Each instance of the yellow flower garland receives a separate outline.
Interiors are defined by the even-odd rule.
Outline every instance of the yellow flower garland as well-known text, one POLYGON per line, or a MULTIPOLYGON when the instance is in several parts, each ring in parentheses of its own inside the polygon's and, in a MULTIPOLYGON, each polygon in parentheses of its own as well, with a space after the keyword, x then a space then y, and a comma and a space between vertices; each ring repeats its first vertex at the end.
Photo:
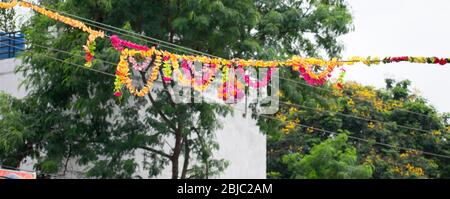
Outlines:
POLYGON ((121 52, 120 61, 117 67, 116 75, 121 84, 124 84, 131 94, 133 94, 137 96, 142 97, 149 93, 152 87, 154 82, 158 77, 159 69, 161 65, 162 61, 162 56, 161 52, 156 50, 153 48, 147 51, 141 51, 125 49, 121 52), (155 55, 154 65, 149 78, 147 79, 146 84, 140 91, 134 87, 133 87, 131 78, 129 76, 129 70, 130 72, 128 61, 128 57, 137 55, 138 54, 144 57, 147 57, 155 55))
POLYGON ((85 64, 88 68, 92 65, 91 61, 94 55, 95 43, 95 39, 100 37, 101 38, 105 38, 105 33, 102 31, 98 31, 94 30, 87 26, 83 22, 67 17, 63 16, 58 13, 47 10, 42 7, 34 5, 32 3, 20 1, 19 3, 15 0, 8 3, 0 3, 0 8, 5 9, 10 9, 18 5, 25 8, 29 8, 39 13, 57 21, 64 23, 72 27, 77 28, 85 32, 89 33, 88 39, 85 46, 83 46, 86 53, 86 57, 87 63, 85 64))
POLYGON ((0 2, 0 8, 5 9, 10 9, 14 7, 18 4, 17 0, 13 0, 13 1, 5 3, 6 2, 0 2))

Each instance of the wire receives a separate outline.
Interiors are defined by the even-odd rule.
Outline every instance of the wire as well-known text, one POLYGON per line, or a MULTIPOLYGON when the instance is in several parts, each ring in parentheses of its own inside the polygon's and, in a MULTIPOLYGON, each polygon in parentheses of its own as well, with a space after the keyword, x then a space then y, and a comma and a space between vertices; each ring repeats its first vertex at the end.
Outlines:
MULTIPOLYGON (((329 93, 333 93, 334 92, 332 89, 328 89, 323 87, 315 86, 305 83, 299 81, 291 80, 293 79, 284 78, 280 76, 277 77, 280 79, 285 80, 293 83, 297 85, 306 86, 319 90, 321 90, 325 91, 329 93)), ((407 110, 408 109, 395 109, 398 111, 409 113, 413 114, 418 115, 432 119, 432 117, 428 115, 421 113, 416 112, 407 110)), ((351 99, 358 99, 358 101, 367 102, 372 102, 361 97, 353 96, 352 95, 343 93, 343 94, 351 99)), ((353 91, 351 90, 343 89, 343 91, 353 91)), ((334 95, 330 95, 328 96, 332 96, 334 95)))
MULTIPOLYGON (((450 156, 434 153, 424 151, 406 147, 397 146, 381 142, 373 141, 349 135, 348 138, 359 141, 362 141, 368 143, 372 143, 378 145, 396 149, 403 150, 411 150, 419 152, 423 154, 424 154, 437 157, 450 159, 450 156)), ((339 133, 322 129, 317 128, 310 126, 299 124, 297 124, 298 126, 306 128, 312 128, 312 129, 333 135, 339 134, 339 133)), ((264 115, 258 114, 258 116, 270 119, 278 120, 285 123, 285 122, 273 117, 268 116, 264 115)), ((245 110, 240 110, 239 108, 235 107, 225 104, 225 106, 232 107, 234 111, 235 110, 241 111, 241 112, 245 113, 245 110)), ((89 69, 79 64, 70 63, 76 66, 78 66, 84 69, 89 69)), ((98 72, 104 74, 106 74, 102 71, 92 70, 90 71, 98 72)), ((59 177, 63 175, 50 175, 48 176, 55 177, 59 177)), ((66 61, 59 59, 55 58, 55 60, 63 62, 67 62, 66 61)), ((353 134, 355 133, 349 132, 353 134)))
MULTIPOLYGON (((149 42, 160 45, 166 44, 166 48, 171 48, 176 50, 180 50, 181 49, 188 52, 190 51, 198 54, 199 55, 203 55, 216 58, 225 59, 225 58, 210 54, 190 48, 179 45, 169 42, 151 37, 144 34, 141 34, 137 33, 110 25, 92 20, 73 14, 67 13, 69 12, 62 11, 52 8, 45 8, 47 9, 57 13, 66 15, 80 20, 85 21, 85 23, 101 29, 111 31, 112 33, 112 29, 128 33, 129 34, 115 32, 122 35, 127 35, 139 39, 143 41, 149 42), (135 35, 141 37, 141 38, 138 38, 133 35, 135 35), (142 38, 144 38, 148 40, 142 40, 142 38), (101 25, 106 27, 97 26, 101 25), (98 24, 99 25, 94 25, 94 24, 98 24), (109 28, 104 28, 107 27, 109 28), (174 47, 169 47, 172 46, 174 47)), ((382 60, 367 60, 368 63, 378 63, 382 62, 382 60)), ((345 62, 354 63, 354 60, 339 60, 339 62, 345 62)), ((35 5, 37 5, 26 1, 23 1, 31 4, 35 5)), ((407 62, 402 60, 398 62, 407 62)))
MULTIPOLYGON (((401 147, 399 147, 392 145, 380 142, 375 142, 368 140, 352 136, 349 136, 349 138, 357 140, 364 141, 370 143, 375 143, 379 145, 385 146, 393 148, 396 148, 404 150, 414 150, 420 152, 424 154, 432 155, 440 157, 450 158, 450 156, 447 156, 419 150, 411 148, 401 147)), ((90 69, 78 64, 67 62, 64 60, 59 59, 49 56, 45 55, 45 56, 56 60, 59 61, 67 63, 80 67, 84 69, 90 69)), ((92 71, 111 76, 115 77, 114 76, 113 74, 106 73, 102 71, 91 69, 92 71)), ((336 134, 336 132, 329 131, 312 127, 313 128, 319 131, 324 131, 322 132, 328 133, 332 132, 332 133, 336 134)), ((365 118, 359 118, 356 116, 335 112, 333 113, 349 116, 356 117, 356 119, 367 119, 365 118)), ((231 106, 229 105, 225 105, 231 107, 235 110, 239 110, 245 113, 245 110, 241 110, 236 107, 231 106)), ((259 116, 264 117, 270 119, 277 119, 272 117, 264 115, 259 114, 259 116)), ((307 127, 311 127, 312 126, 300 125, 299 126, 307 127)), ((280 103, 287 103, 280 101, 280 103)), ((423 131, 424 130, 418 129, 415 130, 419 130, 423 131)), ((289 105, 293 105, 294 104, 287 104, 289 105)), ((416 129, 411 127, 410 127, 412 129, 416 129)), ((331 112, 333 111, 329 111, 327 112, 331 112)), ((371 121, 375 121, 377 120, 373 120, 371 121)), ((310 108, 312 107, 307 107, 310 108)), ((382 121, 377 121, 380 122, 382 121)))
POLYGON ((85 23, 94 27, 112 32, 123 35, 127 35, 140 40, 143 41, 148 42, 159 45, 164 46, 171 49, 178 50, 182 49, 182 51, 189 53, 193 52, 199 54, 199 55, 203 55, 211 57, 220 58, 220 57, 199 51, 189 48, 168 42, 151 37, 148 36, 143 34, 140 34, 120 28, 115 27, 107 24, 95 21, 79 16, 62 11, 51 8, 45 8, 47 9, 57 13, 62 14, 73 17, 74 18, 85 21, 85 23), (119 31, 125 32, 129 34, 126 34, 118 32, 119 31), (105 27, 98 26, 100 25, 105 26, 105 27), (107 27, 109 28, 104 28, 107 27), (146 39, 141 39, 144 38, 146 39))
MULTIPOLYGON (((105 30, 117 33, 118 34, 129 36, 138 39, 142 41, 160 45, 165 46, 165 45, 159 43, 164 43, 171 46, 166 46, 168 49, 180 50, 176 48, 184 49, 183 51, 189 50, 193 52, 197 55, 206 55, 212 57, 224 59, 220 57, 216 56, 210 54, 195 50, 194 49, 178 45, 151 37, 141 34, 136 33, 131 31, 116 27, 103 23, 95 21, 79 16, 62 11, 51 8, 45 8, 47 9, 56 12, 64 14, 86 22, 89 25, 105 30), (121 33, 117 31, 127 32, 125 33, 121 33), (105 26, 105 27, 98 26, 100 25, 105 26), (104 28, 108 26, 110 28, 104 28), (141 38, 143 38, 149 39, 147 40, 141 38)), ((396 110, 426 117, 433 119, 428 115, 411 111, 404 109, 396 109, 396 110)), ((320 87, 304 84, 300 82, 294 81, 293 80, 281 77, 277 77, 300 85, 305 85, 310 86, 314 88, 319 89, 320 87)), ((327 90, 330 92, 334 92, 330 89, 322 88, 322 90, 327 90)), ((353 61, 343 60, 342 62, 351 62, 353 61)), ((349 95, 348 95, 352 99, 357 99, 349 95)), ((373 63, 380 61, 369 61, 373 63)), ((365 101, 369 102, 369 101, 364 99, 361 101, 365 101)), ((191 55, 192 53, 187 52, 191 55)))
MULTIPOLYGON (((26 41, 22 41, 15 39, 6 37, 8 38, 5 38, 11 40, 15 41, 19 41, 25 44, 30 44, 30 45, 39 47, 43 49, 46 49, 52 51, 63 53, 77 57, 84 58, 84 56, 82 55, 71 53, 71 52, 59 49, 57 49, 47 46, 41 45, 39 44, 26 41)), ((97 58, 95 59, 99 61, 100 61, 106 64, 108 64, 112 66, 116 66, 118 64, 103 59, 97 58)), ((3 43, 1 43, 11 47, 13 47, 17 49, 21 50, 21 48, 3 43)))
MULTIPOLYGON (((298 104, 289 103, 281 101, 279 101, 279 102, 288 106, 292 106, 300 108, 304 108, 321 112, 328 112, 328 113, 340 115, 346 117, 362 120, 364 120, 368 122, 375 122, 383 124, 387 124, 387 122, 384 122, 377 120, 366 118, 354 115, 341 113, 339 112, 332 111, 319 109, 320 108, 315 108, 298 104)), ((398 126, 398 127, 410 130, 414 130, 423 132, 428 133, 432 133, 429 131, 413 127, 397 124, 395 125, 398 126)))
MULTIPOLYGON (((362 120, 369 122, 376 122, 382 124, 386 124, 386 122, 383 122, 378 120, 370 119, 362 117, 349 114, 345 114, 343 113, 326 110, 323 110, 316 108, 305 106, 298 104, 287 103, 282 101, 278 101, 282 104, 286 104, 285 105, 308 109, 312 110, 316 110, 318 111, 332 113, 346 117, 362 120)), ((87 68, 81 65, 72 63, 73 62, 67 62, 67 61, 43 54, 39 54, 39 55, 58 61, 72 65, 85 69, 91 70, 100 73, 111 76, 111 77, 115 77, 115 75, 113 74, 98 70, 91 68, 87 68)), ((431 133, 432 132, 426 130, 420 129, 417 128, 404 125, 396 124, 399 127, 404 129, 413 130, 419 131, 427 133, 431 133)), ((13 47, 15 46, 13 46, 6 44, 4 44, 13 47)), ((18 48, 18 47, 14 47, 16 48, 18 48)))
MULTIPOLYGON (((443 158, 450 159, 450 156, 446 155, 429 152, 416 149, 412 148, 397 146, 391 144, 375 141, 362 138, 354 136, 348 135, 348 138, 355 140, 373 144, 382 146, 396 149, 401 150, 409 150, 419 152, 428 155, 443 158)), ((323 129, 313 127, 313 126, 304 125, 300 124, 296 124, 297 126, 305 128, 311 128, 317 131, 319 131, 332 135, 336 135, 340 133, 332 131, 331 131, 323 129)), ((260 114, 257 114, 258 116, 263 117, 269 119, 277 120, 285 124, 287 124, 287 122, 274 117, 269 116, 260 114)), ((227 106, 236 110, 241 111, 243 114, 246 111, 226 104, 224 105, 227 106)), ((355 133, 348 131, 349 133, 354 134, 356 134, 355 133)))
MULTIPOLYGON (((319 90, 323 90, 328 92, 332 94, 333 90, 324 88, 322 87, 313 86, 308 84, 296 81, 290 79, 284 78, 280 76, 274 76, 281 79, 294 83, 298 85, 305 85, 319 90)), ((56 49, 49 47, 43 46, 38 44, 32 43, 32 45, 35 45, 39 47, 54 51, 60 52, 79 57, 83 57, 82 55, 74 54, 67 51, 56 49)), ((397 111, 401 111, 413 114, 420 115, 427 117, 427 118, 431 119, 433 118, 427 115, 411 111, 404 109, 396 109, 397 111)), ((371 102, 365 99, 352 96, 349 94, 345 95, 347 96, 351 99, 359 99, 360 101, 371 102)), ((117 64, 104 60, 100 59, 96 59, 103 62, 104 63, 110 64, 110 65, 114 66, 117 64)), ((20 41, 11 38, 7 38, 11 40, 20 41)), ((426 131, 424 132, 428 132, 430 131, 426 131)), ((420 130, 423 131, 423 129, 420 130)), ((30 42, 25 42, 28 43, 30 42)), ((418 129, 413 129, 416 130, 418 129)), ((1 72, 0 74, 1 76, 1 72)))
MULTIPOLYGON (((111 73, 106 72, 91 68, 86 67, 79 64, 76 64, 72 62, 67 62, 69 61, 64 60, 54 57, 45 54, 39 53, 33 53, 41 56, 43 56, 52 59, 56 61, 58 61, 72 65, 78 67, 89 70, 106 75, 113 77, 115 77, 115 75, 111 73)), ((16 46, 14 46, 0 42, 2 45, 6 45, 11 47, 16 48, 20 51, 28 51, 31 49, 22 49, 16 46)))

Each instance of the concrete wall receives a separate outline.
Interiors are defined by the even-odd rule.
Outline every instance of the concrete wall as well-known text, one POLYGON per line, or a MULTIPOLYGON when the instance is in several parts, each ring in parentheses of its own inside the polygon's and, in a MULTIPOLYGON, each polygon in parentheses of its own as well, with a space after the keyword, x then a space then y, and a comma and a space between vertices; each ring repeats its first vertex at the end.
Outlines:
MULTIPOLYGON (((214 153, 214 157, 220 159, 226 159, 230 164, 223 174, 215 178, 266 178, 266 137, 261 133, 256 125, 256 121, 252 119, 242 117, 242 112, 236 110, 234 115, 221 119, 224 128, 216 132, 216 138, 220 145, 220 149, 214 153)), ((20 61, 12 59, 0 60, 0 90, 17 97, 21 98, 26 95, 26 90, 18 88, 20 82, 23 78, 16 74, 10 73, 14 69, 15 65, 20 64, 20 61)), ((75 161, 72 161, 68 168, 74 172, 68 173, 64 178, 76 178, 83 169, 76 165, 75 161)), ((158 178, 170 178, 171 174, 169 168, 166 168, 158 178)), ((32 169, 32 161, 28 160, 23 166, 23 169, 32 169)), ((136 174, 146 177, 148 172, 141 168, 136 174)), ((138 162, 144 158, 138 150, 135 157, 138 162)))

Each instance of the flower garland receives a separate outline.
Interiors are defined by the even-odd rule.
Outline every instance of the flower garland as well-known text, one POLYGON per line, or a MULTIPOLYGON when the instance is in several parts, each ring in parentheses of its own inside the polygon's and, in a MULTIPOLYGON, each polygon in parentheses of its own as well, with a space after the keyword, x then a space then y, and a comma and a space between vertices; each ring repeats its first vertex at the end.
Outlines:
MULTIPOLYGON (((377 57, 371 57, 365 58, 357 57, 353 57, 347 61, 340 61, 335 58, 328 61, 316 58, 303 58, 298 56, 294 56, 290 59, 285 61, 271 61, 253 60, 235 59, 229 60, 218 58, 213 58, 202 56, 189 56, 176 54, 165 51, 155 50, 162 55, 162 79, 166 82, 172 81, 173 77, 177 78, 180 84, 193 86, 195 90, 204 91, 215 78, 215 74, 218 70, 222 71, 222 90, 221 95, 226 97, 225 92, 233 86, 226 84, 228 81, 226 74, 231 70, 235 70, 239 73, 244 76, 245 83, 250 87, 255 88, 263 87, 267 85, 271 78, 274 68, 281 67, 291 67, 293 71, 298 71, 303 79, 308 83, 315 86, 322 85, 331 78, 332 72, 338 68, 342 69, 335 85, 338 89, 342 89, 346 70, 341 67, 345 65, 353 65, 357 63, 362 63, 369 66, 384 63, 411 62, 412 63, 427 63, 444 65, 450 63, 450 58, 424 57, 388 57, 381 59, 377 57), (248 74, 245 73, 244 67, 269 68, 269 72, 263 80, 256 82, 251 81, 248 74), (190 73, 190 71, 196 71, 192 65, 193 62, 200 62, 203 66, 202 72, 206 72, 206 75, 203 75, 201 80, 195 80, 190 73), (179 63, 181 63, 184 74, 179 69, 179 63), (237 66, 237 68, 233 68, 230 66, 237 66)), ((124 47, 133 48, 139 50, 148 50, 148 47, 133 43, 128 41, 122 40, 114 34, 111 38, 112 45, 120 52, 124 47)))
POLYGON ((342 68, 340 69, 341 71, 337 80, 336 84, 335 84, 338 89, 341 90, 343 89, 344 85, 344 79, 346 72, 345 68, 342 68))
MULTIPOLYGON (((227 74, 232 66, 238 66, 237 71, 244 75, 245 83, 249 86, 254 88, 261 87, 267 84, 271 77, 273 68, 280 67, 291 67, 293 71, 299 71, 301 76, 311 85, 322 85, 330 78, 333 71, 337 68, 341 68, 341 70, 336 86, 342 89, 342 84, 345 74, 345 69, 340 67, 347 65, 353 65, 357 63, 362 63, 368 66, 382 64, 405 62, 427 64, 446 65, 450 63, 450 58, 428 57, 419 57, 407 56, 378 58, 380 57, 353 57, 346 61, 338 61, 335 57, 328 62, 322 59, 310 58, 303 58, 296 56, 284 61, 271 61, 255 60, 233 59, 232 60, 211 58, 203 56, 186 56, 158 50, 120 39, 118 36, 114 35, 110 37, 112 45, 120 52, 127 51, 127 53, 121 55, 121 59, 117 68, 117 74, 115 85, 116 94, 120 96, 119 90, 124 83, 133 94, 141 96, 148 92, 152 84, 153 80, 157 78, 159 68, 162 64, 163 70, 163 75, 162 79, 167 82, 172 80, 174 74, 184 84, 194 84, 195 90, 205 90, 215 78, 215 73, 221 69, 223 74, 227 74), (140 71, 144 71, 152 60, 150 53, 156 55, 152 72, 152 76, 147 80, 147 84, 140 92, 132 87, 128 77, 129 67, 128 61, 133 64, 133 69, 140 71), (195 80, 185 71, 185 67, 182 69, 186 72, 185 78, 179 68, 179 59, 182 63, 189 62, 199 62, 204 65, 204 70, 209 68, 207 75, 202 77, 202 80, 195 80), (251 82, 249 76, 242 70, 247 67, 270 68, 267 76, 260 82, 251 82), (137 63, 133 56, 139 54, 145 58, 144 63, 137 63)), ((0 9, 11 9, 18 5, 22 7, 31 9, 50 18, 89 33, 87 41, 83 47, 86 61, 85 66, 90 67, 95 56, 96 42, 96 38, 105 38, 105 32, 94 30, 87 26, 82 22, 48 10, 43 7, 37 6, 27 2, 14 0, 9 2, 0 2, 0 9)), ((231 85, 227 84, 227 76, 222 76, 222 91, 226 91, 231 85)), ((221 94, 226 98, 225 92, 221 94)))
POLYGON ((130 56, 128 59, 128 60, 132 65, 134 70, 141 71, 141 72, 146 70, 152 60, 152 57, 151 56, 147 57, 144 58, 144 62, 140 63, 138 63, 134 57, 130 56))
POLYGON ((369 57, 365 58, 359 57, 353 57, 348 60, 350 61, 341 61, 348 65, 353 65, 357 63, 362 63, 368 66, 382 64, 380 63, 387 64, 392 63, 407 62, 411 63, 430 64, 434 64, 445 65, 450 63, 450 58, 428 57, 416 57, 412 56, 390 57, 386 57, 382 59, 378 57, 373 57, 373 58, 369 56, 369 57))
POLYGON ((115 92, 115 96, 120 97, 122 94, 121 89, 123 85, 129 90, 131 94, 142 97, 149 93, 153 85, 153 82, 158 78, 159 68, 162 62, 162 54, 154 49, 153 48, 147 51, 142 51, 131 49, 126 49, 126 48, 121 51, 120 61, 117 67, 116 71, 115 92), (129 76, 129 71, 130 71, 127 57, 128 58, 136 55, 140 55, 144 57, 151 57, 155 55, 154 65, 149 78, 147 79, 146 84, 141 90, 137 90, 132 84, 132 81, 129 76))
POLYGON ((247 85, 248 86, 252 88, 257 88, 266 87, 272 78, 273 71, 277 68, 273 67, 269 68, 269 69, 266 76, 260 81, 254 82, 250 80, 250 73, 249 75, 248 71, 244 71, 244 70, 241 66, 237 66, 239 67, 235 70, 239 73, 244 76, 244 80, 247 85))
POLYGON ((292 67, 293 71, 299 71, 304 80, 310 84, 315 86, 324 84, 329 77, 330 79, 332 73, 336 67, 340 67, 344 63, 337 61, 337 59, 333 59, 330 61, 325 61, 320 59, 310 58, 304 59, 306 58, 301 58, 297 56, 294 56, 292 60, 292 67), (321 72, 317 73, 314 72, 314 67, 317 66, 320 68, 324 68, 321 72))
POLYGON ((209 64, 205 64, 201 72, 205 74, 202 75, 202 79, 199 80, 194 78, 198 75, 195 75, 192 78, 191 71, 195 71, 195 67, 193 67, 193 63, 192 62, 185 59, 183 59, 182 62, 182 69, 184 72, 186 77, 184 77, 180 70, 174 70, 174 74, 175 73, 178 75, 178 79, 181 84, 185 86, 191 86, 196 90, 202 92, 207 89, 209 85, 213 82, 215 78, 215 74, 217 70, 217 65, 213 63, 209 64))
POLYGON ((96 47, 95 39, 99 37, 103 39, 105 35, 103 31, 99 31, 93 30, 82 22, 68 17, 63 16, 58 13, 47 10, 45 8, 33 5, 32 3, 20 1, 20 4, 15 0, 8 3, 0 3, 0 8, 5 9, 10 9, 18 5, 25 8, 29 8, 39 13, 57 21, 64 23, 72 27, 77 28, 85 32, 89 33, 88 39, 86 43, 83 47, 86 55, 85 56, 86 61, 85 66, 89 68, 92 64, 92 61, 95 55, 94 51, 96 47))
POLYGON ((10 9, 14 7, 18 4, 17 0, 14 0, 10 2, 0 2, 0 8, 5 9, 10 9))
POLYGON ((163 81, 167 82, 166 83, 171 81, 172 79, 172 71, 171 58, 171 54, 168 52, 164 52, 163 55, 163 70, 162 68, 163 76, 163 81))
POLYGON ((110 35, 110 40, 112 44, 112 45, 116 50, 121 51, 125 48, 134 49, 144 51, 146 51, 151 50, 146 46, 144 46, 137 44, 124 40, 120 39, 117 35, 112 35, 111 37, 110 35))
POLYGON ((226 101, 232 97, 236 100, 242 99, 245 95, 244 91, 244 87, 242 83, 235 78, 234 79, 234 84, 232 84, 229 82, 223 82, 221 86, 218 89, 218 97, 226 101), (231 94, 229 94, 229 91, 231 91, 231 94))

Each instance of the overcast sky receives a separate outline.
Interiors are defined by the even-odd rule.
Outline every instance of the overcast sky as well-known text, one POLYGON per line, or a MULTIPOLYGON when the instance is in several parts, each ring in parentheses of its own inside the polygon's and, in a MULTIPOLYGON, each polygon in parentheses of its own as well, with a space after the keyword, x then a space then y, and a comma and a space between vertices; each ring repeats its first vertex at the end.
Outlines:
MULTIPOLYGON (((345 45, 344 57, 359 56, 427 56, 450 57, 450 1, 446 0, 374 0, 370 1, 354 0, 348 0, 354 17, 354 32, 344 36, 342 40, 345 45)), ((450 96, 449 92, 450 82, 450 65, 429 65, 400 63, 368 67, 363 65, 348 66, 346 80, 354 80, 361 83, 378 87, 384 87, 384 79, 388 77, 399 80, 410 79, 413 83, 413 88, 417 88, 440 112, 450 112, 450 96)))

